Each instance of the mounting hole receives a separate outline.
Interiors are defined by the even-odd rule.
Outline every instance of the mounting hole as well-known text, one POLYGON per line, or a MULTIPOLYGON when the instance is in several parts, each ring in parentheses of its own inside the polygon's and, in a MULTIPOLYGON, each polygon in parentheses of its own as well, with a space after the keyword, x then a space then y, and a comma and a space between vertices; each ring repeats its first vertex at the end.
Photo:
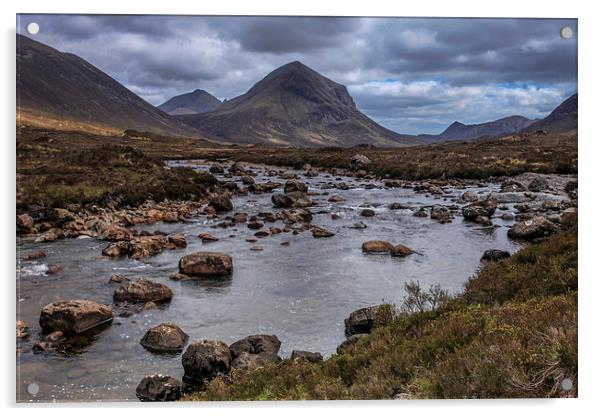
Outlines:
POLYGON ((573 29, 567 25, 560 30, 560 34, 563 39, 569 39, 573 37, 573 29))
POLYGON ((573 381, 569 378, 564 378, 561 383, 561 387, 564 391, 568 391, 572 389, 573 387, 573 381))
POLYGON ((36 383, 31 383, 27 385, 27 391, 30 395, 34 396, 38 394, 39 390, 39 385, 36 383))
POLYGON ((40 28, 38 23, 34 22, 30 22, 26 27, 27 32, 32 35, 36 35, 39 31, 40 28))

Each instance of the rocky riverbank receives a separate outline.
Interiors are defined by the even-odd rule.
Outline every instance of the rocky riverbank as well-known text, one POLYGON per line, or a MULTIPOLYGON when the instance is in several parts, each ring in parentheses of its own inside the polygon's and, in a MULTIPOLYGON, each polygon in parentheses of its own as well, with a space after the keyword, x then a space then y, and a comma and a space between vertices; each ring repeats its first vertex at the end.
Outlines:
MULTIPOLYGON (((375 178, 361 169, 367 158, 359 154, 351 157, 349 169, 317 169, 308 165, 301 171, 225 161, 220 163, 188 162, 184 164, 203 171, 203 177, 214 175, 210 182, 215 184, 205 196, 194 200, 153 202, 149 200, 135 207, 87 205, 36 211, 38 216, 22 213, 16 218, 20 237, 35 244, 48 244, 65 239, 90 239, 106 241, 97 255, 110 259, 129 259, 141 261, 161 256, 166 250, 181 254, 171 267, 178 269, 169 275, 172 281, 229 280, 236 269, 239 254, 205 250, 184 254, 194 237, 204 244, 217 244, 224 239, 237 239, 243 229, 252 234, 244 238, 251 251, 263 252, 262 241, 291 236, 281 241, 280 246, 289 246, 291 237, 307 234, 315 240, 314 246, 329 246, 344 229, 359 233, 367 229, 369 233, 356 248, 367 255, 387 254, 391 260, 423 253, 390 231, 388 240, 369 239, 369 235, 382 216, 401 215, 449 228, 460 221, 465 227, 494 230, 508 224, 507 236, 520 241, 541 242, 559 229, 564 217, 576 209, 577 186, 574 178, 562 175, 527 174, 505 179, 486 192, 493 182, 468 179, 442 178, 435 180, 409 181, 375 178), (367 201, 355 209, 347 208, 347 200, 355 190, 393 192, 401 191, 419 195, 425 202, 418 204, 396 201, 383 204, 378 201, 367 201), (148 232, 149 227, 196 223, 210 224, 214 231, 198 233, 198 237, 180 233, 148 232), (252 209, 254 197, 270 200, 271 207, 259 211, 252 209), (232 202, 245 197, 251 202, 243 208, 232 202), (328 224, 319 218, 329 217, 328 224)), ((113 275, 109 281, 120 286, 112 291, 113 307, 96 300, 74 299, 46 304, 40 315, 41 335, 32 348, 38 353, 58 353, 90 331, 104 330, 115 315, 125 317, 179 302, 178 297, 169 286, 156 280, 127 273, 131 276, 113 275), (55 324, 47 325, 47 316, 53 316, 55 324)), ((232 353, 232 347, 216 339, 191 342, 182 360, 186 383, 181 385, 172 377, 157 375, 144 378, 136 393, 141 400, 174 400, 191 384, 203 388, 214 378, 232 378, 231 370, 249 371, 279 362, 278 349, 265 350, 253 347, 239 353, 232 353)), ((189 336, 180 327, 180 321, 158 323, 141 341, 144 347, 157 353, 177 354, 188 344, 189 336)), ((343 351, 373 329, 391 323, 393 315, 385 319, 373 309, 365 308, 351 314, 345 322, 348 338, 337 350, 343 351)), ((294 349, 290 359, 316 361, 321 353, 294 349)), ((487 262, 504 259, 506 251, 481 248, 481 253, 487 262)), ((23 263, 44 259, 45 253, 38 250, 18 259, 23 263)), ((18 322, 17 338, 22 340, 31 322, 18 322)), ((181 162, 169 163, 170 169, 177 169, 181 162)))

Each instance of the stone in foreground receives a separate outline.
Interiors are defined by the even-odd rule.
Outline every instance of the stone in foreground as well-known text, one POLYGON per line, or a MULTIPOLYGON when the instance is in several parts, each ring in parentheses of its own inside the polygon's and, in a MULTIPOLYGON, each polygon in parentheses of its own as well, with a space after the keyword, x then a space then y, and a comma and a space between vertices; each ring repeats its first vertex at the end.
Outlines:
POLYGON ((548 236, 554 231, 554 226, 552 222, 542 217, 537 217, 514 224, 508 231, 508 235, 510 238, 526 240, 528 241, 548 236))
POLYGON ((182 393, 183 383, 180 381, 170 376, 158 374, 160 375, 155 375, 144 377, 136 388, 136 395, 140 401, 154 401, 158 402, 173 401, 178 401, 182 393))
POLYGON ((139 343, 146 349, 157 352, 178 352, 182 351, 188 340, 189 336, 176 325, 171 323, 162 323, 149 329, 139 343))
POLYGON ((265 353, 278 354, 281 344, 281 343, 277 336, 273 335, 251 335, 231 344, 229 348, 233 358, 237 358, 241 353, 246 352, 250 354, 256 354, 265 353))
POLYGON ((232 361, 231 366, 232 369, 236 369, 240 371, 253 371, 260 368, 264 367, 269 364, 281 362, 281 358, 275 353, 265 352, 254 354, 243 351, 232 361))
POLYGON ((137 280, 128 282, 119 287, 114 293, 113 297, 115 301, 120 302, 124 301, 137 303, 156 302, 165 302, 171 300, 173 295, 171 289, 166 285, 143 278, 138 278, 137 280))
POLYGON ((219 277, 232 275, 233 265, 231 256, 222 253, 212 252, 196 252, 183 257, 179 260, 179 267, 180 273, 191 276, 208 277, 219 277))
POLYGON ((363 333, 368 334, 375 328, 386 325, 392 321, 393 317, 393 309, 391 305, 385 304, 373 306, 359 309, 351 313, 349 317, 345 321, 345 334, 348 336, 363 333))
POLYGON ((113 320, 113 313, 111 307, 88 300, 62 300, 47 305, 42 308, 39 321, 40 326, 44 332, 48 333, 60 331, 66 334, 77 334, 113 320))
POLYGON ((185 382, 195 384, 202 384, 211 380, 220 375, 226 375, 230 371, 231 365, 231 357, 230 350, 226 344, 220 341, 210 340, 203 340, 188 346, 182 357, 182 362, 185 373, 183 378, 185 382))
POLYGON ((490 249, 485 251, 481 258, 481 261, 499 261, 504 259, 510 257, 510 253, 508 251, 496 249, 490 249))

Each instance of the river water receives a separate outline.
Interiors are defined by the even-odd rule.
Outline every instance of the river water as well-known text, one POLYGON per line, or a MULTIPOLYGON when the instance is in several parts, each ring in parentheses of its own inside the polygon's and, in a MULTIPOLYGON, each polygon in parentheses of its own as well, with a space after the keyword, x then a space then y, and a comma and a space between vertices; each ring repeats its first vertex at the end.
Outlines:
MULTIPOLYGON (((17 317, 30 327, 30 336, 21 343, 22 351, 17 357, 17 401, 109 401, 136 400, 135 388, 142 377, 156 373, 168 374, 177 378, 183 375, 180 354, 153 354, 138 343, 147 329, 161 322, 174 322, 190 335, 191 342, 202 339, 217 339, 230 343, 251 334, 276 334, 282 342, 281 357, 288 357, 293 349, 319 351, 327 358, 344 339, 344 319, 355 309, 385 302, 399 305, 404 295, 404 283, 417 279, 423 288, 437 283, 452 293, 459 292, 468 278, 478 269, 483 251, 492 247, 515 252, 520 247, 506 238, 506 230, 513 222, 493 217, 494 229, 464 222, 459 214, 450 224, 441 224, 429 218, 414 217, 410 209, 390 210, 386 206, 394 201, 414 207, 453 203, 450 198, 459 195, 467 189, 453 189, 450 195, 435 197, 401 188, 384 188, 382 182, 352 178, 337 179, 325 173, 313 178, 302 178, 317 195, 310 197, 319 204, 311 208, 314 223, 336 233, 335 237, 315 239, 309 231, 299 234, 283 233, 258 240, 264 251, 251 251, 249 241, 255 232, 244 225, 226 229, 214 226, 224 218, 208 221, 203 215, 189 223, 161 223, 137 227, 145 230, 183 233, 189 242, 186 249, 167 250, 156 256, 142 260, 102 258, 101 251, 108 243, 95 239, 66 239, 48 243, 33 243, 33 239, 17 238, 18 255, 43 249, 48 257, 37 261, 22 262, 19 266, 17 285, 17 317), (107 283, 112 274, 149 277, 170 286, 174 294, 171 303, 127 316, 116 316, 113 324, 86 336, 75 350, 34 354, 31 347, 39 337, 39 311, 45 304, 61 299, 89 299, 112 305, 112 295, 118 285, 107 283), (234 272, 231 279, 224 281, 172 281, 167 277, 177 269, 179 257, 197 251, 217 251, 231 254, 234 262, 234 272), (403 244, 420 253, 403 258, 363 254, 360 247, 365 240, 380 239, 403 244), (198 236, 200 232, 210 232, 221 240, 204 245, 198 236), (376 217, 367 218, 359 216, 363 206, 375 204, 376 217), (323 184, 342 182, 349 184, 350 190, 322 189, 323 184), (54 274, 46 274, 47 264, 59 264, 64 271, 54 274), (341 195, 346 201, 331 204, 326 200, 333 195, 341 195), (367 229, 353 229, 348 226, 360 220, 367 225, 367 229), (39 389, 34 396, 26 388, 35 383, 39 389), (331 219, 331 213, 338 213, 341 219, 331 219), (365 189, 366 185, 376 185, 376 189, 365 189)), ((249 216, 262 212, 276 212, 271 203, 271 193, 233 197, 234 212, 247 212, 249 216)), ((488 184, 482 187, 468 188, 482 197, 499 189, 499 184, 488 184)), ((265 176, 263 167, 255 167, 257 182, 279 179, 265 176)), ((173 166, 191 164, 197 169, 206 171, 207 165, 191 162, 172 162, 173 166)), ((278 222, 265 225, 283 226, 278 222)))

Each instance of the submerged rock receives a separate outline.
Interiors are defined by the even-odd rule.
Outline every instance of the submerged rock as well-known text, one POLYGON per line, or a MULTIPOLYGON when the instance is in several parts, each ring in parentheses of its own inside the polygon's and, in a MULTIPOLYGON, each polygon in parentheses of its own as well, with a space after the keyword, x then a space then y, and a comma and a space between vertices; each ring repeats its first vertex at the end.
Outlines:
POLYGON ((183 257, 179 260, 179 267, 180 273, 191 276, 208 277, 219 277, 232 275, 233 265, 231 256, 223 253, 211 252, 196 252, 183 257))
POLYGON ((166 285, 143 278, 138 278, 137 280, 131 281, 124 284, 115 290, 113 298, 115 302, 122 302, 124 301, 137 303, 156 302, 165 302, 171 300, 173 294, 170 288, 166 285))
POLYGON ((196 343, 189 345, 182 357, 182 363, 185 373, 183 378, 185 382, 196 384, 202 384, 211 380, 220 375, 226 375, 230 372, 232 358, 228 347, 224 342, 213 340, 203 340, 196 343))
POLYGON ((189 336, 176 325, 171 323, 162 323, 149 329, 141 339, 140 344, 147 349, 158 352, 177 352, 182 351, 188 340, 189 336))
POLYGON ((370 333, 375 328, 386 325, 392 321, 393 317, 393 309, 391 305, 385 304, 373 306, 359 309, 351 313, 349 317, 345 321, 345 332, 346 336, 362 333, 370 333))
POLYGON ((51 303, 43 307, 40 315, 39 324, 43 331, 47 333, 56 331, 60 331, 66 334, 78 334, 105 323, 113 321, 113 313, 111 307, 88 300, 64 300, 51 303))
POLYGON ((154 401, 158 402, 177 401, 181 396, 183 386, 182 382, 170 376, 157 374, 150 376, 144 377, 136 388, 136 395, 140 401, 154 401))

